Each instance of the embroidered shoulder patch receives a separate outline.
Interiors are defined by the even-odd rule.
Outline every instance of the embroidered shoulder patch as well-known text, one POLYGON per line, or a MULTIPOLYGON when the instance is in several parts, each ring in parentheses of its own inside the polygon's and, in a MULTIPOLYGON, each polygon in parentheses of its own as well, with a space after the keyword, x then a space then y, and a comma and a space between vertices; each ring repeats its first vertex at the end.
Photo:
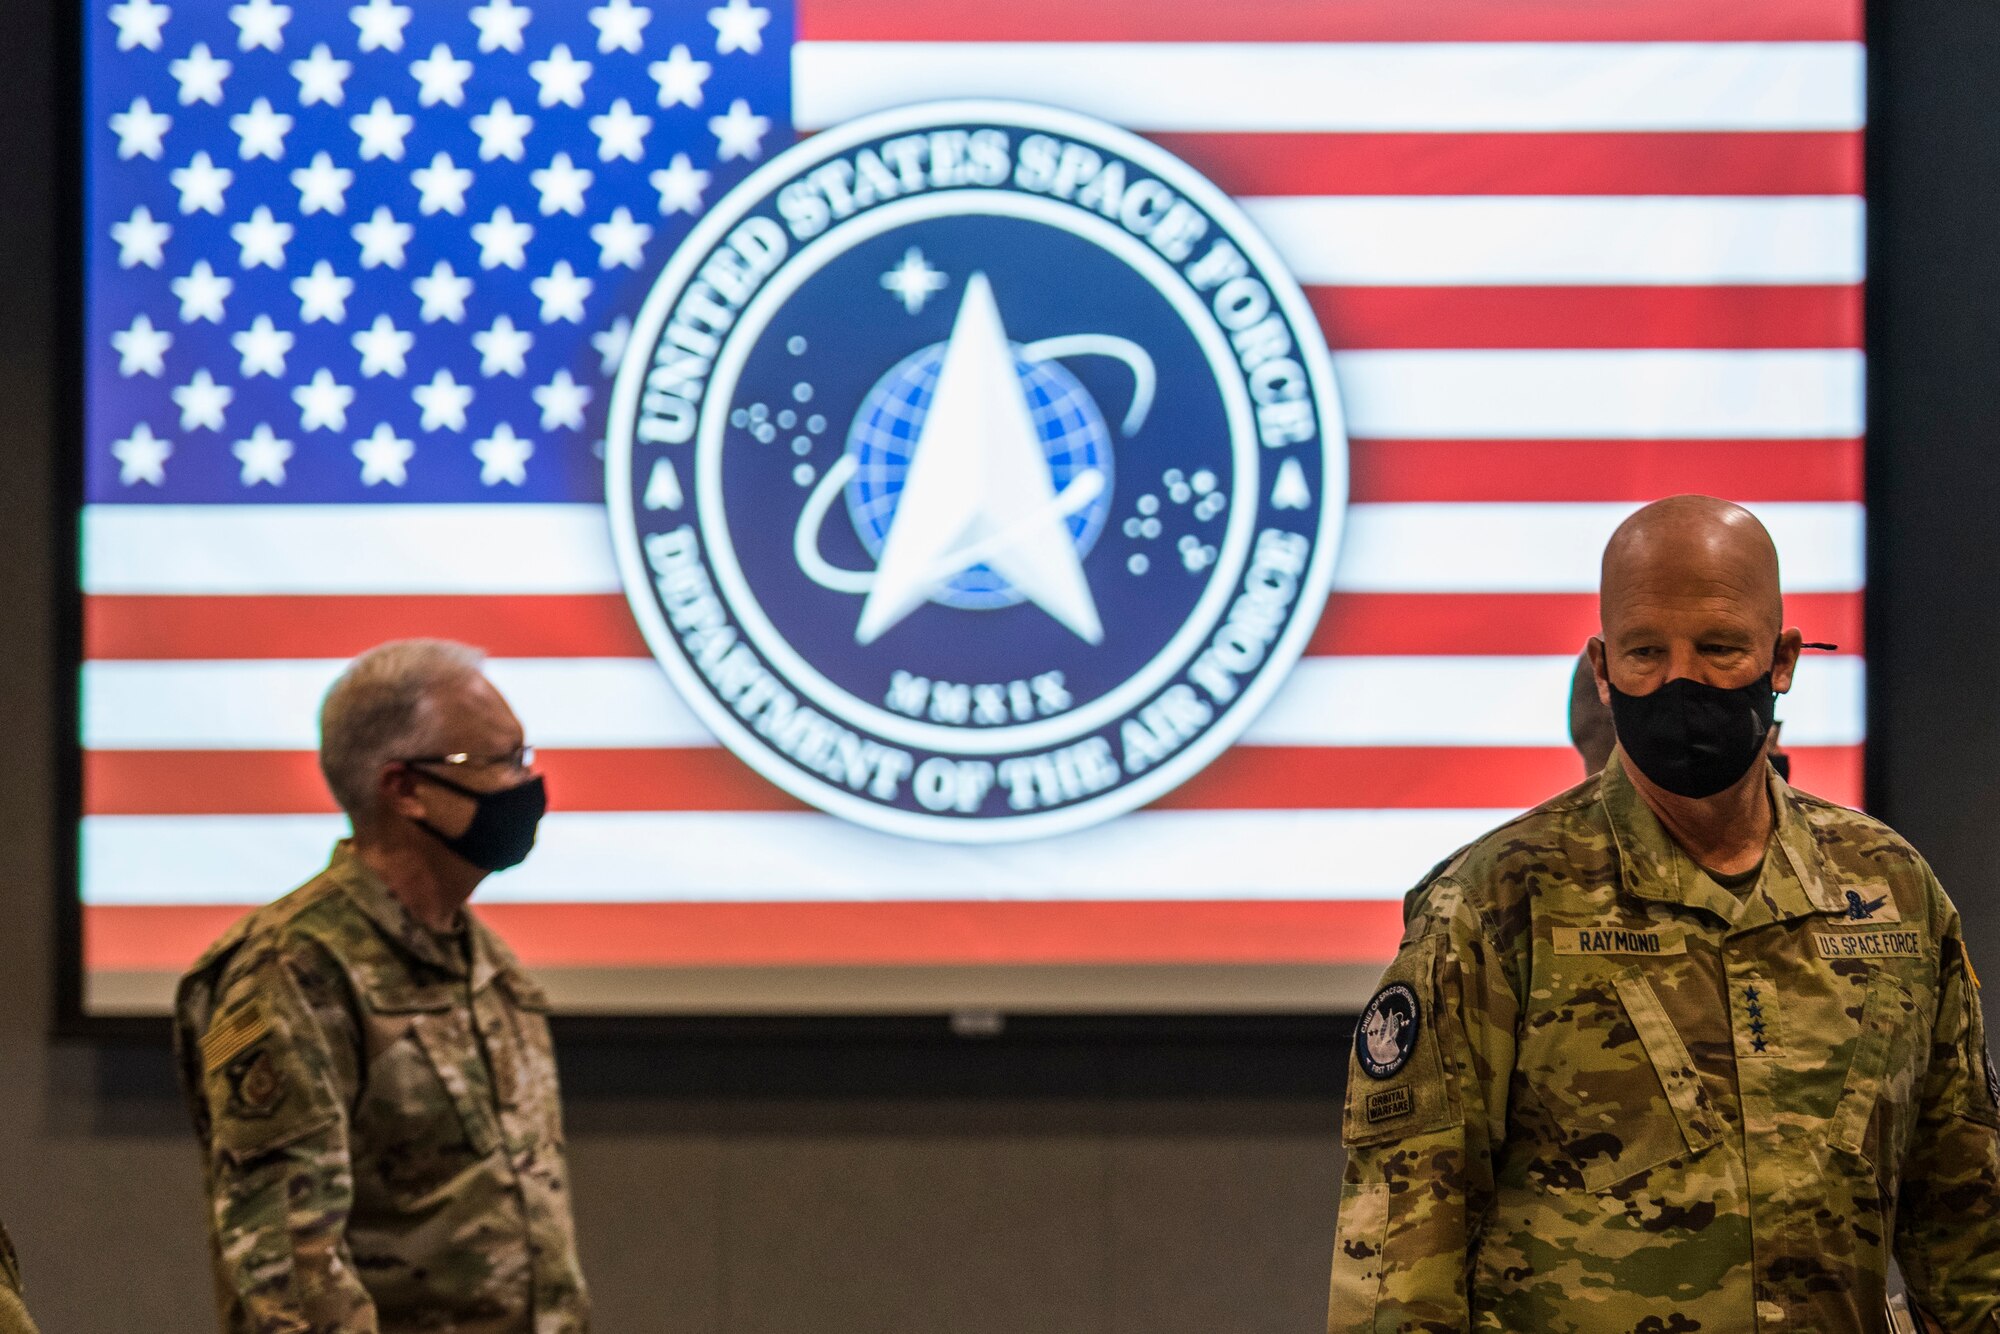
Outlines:
POLYGON ((1679 929, 1600 927, 1573 928, 1564 927, 1555 929, 1553 936, 1555 951, 1558 955, 1678 955, 1687 953, 1685 937, 1679 929))
POLYGON ((238 1055, 270 1032, 271 1025, 260 1002, 253 1000, 234 1011, 223 1021, 212 1026, 201 1040, 200 1047, 205 1073, 212 1073, 224 1067, 238 1055))
POLYGON ((1922 933, 1914 929, 1863 929, 1843 931, 1811 931, 1816 951, 1821 958, 1831 960, 1873 957, 1922 958, 1926 954, 1922 933))
POLYGON ((1407 1115, 1412 1111, 1414 1105, 1410 1088, 1406 1085, 1400 1085, 1368 1094, 1366 1102, 1366 1116, 1369 1123, 1373 1124, 1407 1115))
POLYGON ((1402 1070, 1415 1050, 1421 1022, 1420 1006, 1415 992, 1405 983, 1390 983, 1379 990, 1363 1010, 1356 1028, 1355 1048, 1358 1061, 1365 1073, 1375 1080, 1387 1080, 1402 1070))
POLYGON ((231 1061, 225 1068, 230 1088, 229 1111, 236 1116, 259 1119, 268 1117, 277 1111, 283 1100, 284 1090, 268 1048, 259 1047, 231 1061))

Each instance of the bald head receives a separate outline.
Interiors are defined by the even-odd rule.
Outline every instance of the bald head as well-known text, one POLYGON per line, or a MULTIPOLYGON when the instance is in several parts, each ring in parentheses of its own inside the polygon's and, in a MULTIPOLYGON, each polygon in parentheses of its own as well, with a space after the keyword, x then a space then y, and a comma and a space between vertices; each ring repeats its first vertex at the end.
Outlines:
POLYGON ((1668 680, 1687 676, 1726 688, 1743 684, 1771 670, 1775 689, 1788 690, 1797 652, 1798 633, 1783 631, 1778 555, 1769 534, 1757 518, 1739 505, 1708 496, 1681 495, 1651 503, 1630 516, 1613 534, 1603 555, 1600 595, 1601 639, 1590 653, 1599 675, 1627 694, 1646 694, 1668 680))

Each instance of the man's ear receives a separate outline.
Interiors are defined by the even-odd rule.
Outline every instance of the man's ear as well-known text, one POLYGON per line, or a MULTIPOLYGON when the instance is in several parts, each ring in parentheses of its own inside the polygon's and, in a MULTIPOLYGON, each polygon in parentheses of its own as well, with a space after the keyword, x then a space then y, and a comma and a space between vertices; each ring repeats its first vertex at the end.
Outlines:
POLYGON ((426 813, 424 803, 417 794, 417 785, 414 774, 406 765, 390 764, 383 766, 378 776, 378 809, 412 819, 422 819, 426 813))
POLYGON ((1802 632, 1797 627, 1782 631, 1775 647, 1771 676, 1773 690, 1780 694, 1788 692, 1792 685, 1803 642, 1802 632))
POLYGON ((1586 643, 1585 650, 1591 664, 1597 692, 1601 704, 1608 708, 1611 700, 1605 642, 1599 634, 1590 638, 1586 643))

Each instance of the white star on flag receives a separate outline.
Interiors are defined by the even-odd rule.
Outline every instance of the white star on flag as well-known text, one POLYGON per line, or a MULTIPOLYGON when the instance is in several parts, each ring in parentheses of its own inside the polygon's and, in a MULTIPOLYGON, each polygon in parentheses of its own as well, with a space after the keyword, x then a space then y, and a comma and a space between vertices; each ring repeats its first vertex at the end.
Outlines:
POLYGON ((771 124, 769 118, 752 113, 746 100, 739 98, 733 100, 726 114, 710 118, 708 124, 718 143, 718 160, 725 161, 740 158, 754 159, 761 156, 761 141, 771 124))
POLYGON ((464 97, 463 86, 473 73, 472 62, 455 58, 447 46, 439 42, 428 57, 412 63, 409 70, 419 83, 419 106, 447 105, 455 107, 463 104, 464 97))
POLYGON ((283 484, 286 479, 286 465, 293 453, 292 442, 277 437, 268 423, 259 423, 248 439, 240 440, 232 446, 232 453, 241 463, 240 482, 247 487, 265 483, 275 486, 283 484))
POLYGON ((594 180, 594 172, 577 167, 566 151, 555 155, 547 167, 530 173, 530 182, 540 194, 540 212, 546 217, 560 212, 579 216, 585 211, 585 192, 594 180))
POLYGON ((173 340, 172 334, 154 327, 149 317, 141 312, 126 330, 113 332, 110 342, 120 355, 119 372, 123 378, 141 374, 157 377, 164 373, 164 355, 173 340))
POLYGON ((414 234, 414 226, 397 221, 386 206, 378 206, 370 219, 353 227, 350 233, 361 247, 360 262, 364 270, 384 266, 400 269, 405 261, 405 251, 414 234))
POLYGON ((224 317, 224 303, 234 288, 234 281, 215 272, 208 260, 198 260, 188 274, 171 282, 170 289, 180 301, 179 317, 184 324, 202 320, 219 324, 224 317))
POLYGON ((652 62, 647 70, 658 85, 658 104, 664 108, 680 105, 699 108, 703 99, 703 86, 713 70, 710 62, 694 60, 686 44, 677 44, 672 47, 666 60, 652 62))
POLYGON ((108 9, 108 18, 118 28, 117 47, 120 51, 128 51, 138 47, 159 51, 162 43, 161 31, 171 12, 168 7, 153 0, 122 0, 108 9))
POLYGON ((448 153, 440 151, 434 157, 430 165, 416 169, 410 177, 420 192, 419 209, 425 216, 443 211, 457 216, 465 211, 465 194, 473 184, 474 174, 469 168, 457 168, 448 153))
POLYGON ((111 451, 120 464, 120 481, 122 485, 131 486, 142 482, 158 487, 165 484, 164 464, 174 451, 169 442, 155 435, 148 424, 141 422, 135 426, 130 435, 113 443, 111 451))
POLYGON ((478 48, 483 54, 503 50, 515 53, 523 51, 523 31, 533 14, 530 9, 516 5, 513 0, 491 0, 472 9, 469 16, 480 33, 478 48))
POLYGON ((592 71, 592 63, 575 59, 566 44, 558 44, 546 59, 529 63, 529 73, 539 86, 539 105, 545 108, 561 105, 580 107, 584 100, 583 88, 592 71))
POLYGON ((497 425, 492 435, 475 443, 471 449, 482 465, 480 479, 483 485, 492 486, 504 482, 518 487, 526 483, 526 462, 534 452, 531 442, 518 436, 509 424, 503 421, 497 425))
POLYGON ((289 6, 275 4, 272 0, 247 0, 229 8, 229 18, 239 29, 239 49, 246 52, 258 48, 279 51, 283 46, 282 30, 293 14, 289 6))
POLYGON ((300 86, 299 98, 301 106, 321 104, 340 106, 344 104, 344 84, 355 68, 351 62, 334 58, 328 44, 320 43, 314 46, 308 57, 292 62, 288 69, 300 86))
POLYGON ((206 150, 196 153, 187 166, 169 171, 169 181, 179 193, 179 210, 184 216, 199 211, 220 216, 225 210, 225 191, 235 178, 233 170, 216 165, 206 150))
POLYGON ((533 225, 516 220, 508 206, 498 206, 487 222, 474 224, 470 230, 471 237, 480 247, 480 264, 483 269, 502 267, 520 269, 525 266, 527 245, 534 233, 533 225))
POLYGON ((448 261, 439 259, 429 275, 419 277, 412 282, 412 290, 421 300, 420 317, 424 323, 434 323, 442 319, 456 324, 465 318, 467 300, 474 289, 471 278, 457 275, 448 261))
POLYGON ((590 227, 590 236, 600 249, 600 267, 608 270, 617 267, 639 268, 643 260, 643 250, 655 231, 651 225, 637 222, 629 208, 620 205, 608 220, 590 227))
POLYGON ((636 162, 644 157, 644 138, 654 124, 651 117, 635 113, 628 99, 618 98, 607 113, 589 118, 588 124, 591 131, 599 140, 599 159, 608 162, 621 158, 636 162))
POLYGON ((231 343, 241 356, 240 373, 246 379, 262 374, 280 378, 285 372, 286 357, 296 341, 294 334, 276 327, 268 315, 260 314, 254 319, 250 328, 231 336, 231 343))
POLYGON ((261 157, 277 160, 282 158, 284 151, 284 137, 294 126, 294 117, 276 112, 267 97, 257 97, 248 111, 231 117, 228 122, 231 129, 239 138, 239 157, 246 161, 261 157))
POLYGON ((118 155, 122 161, 139 156, 157 160, 163 156, 163 138, 173 121, 166 113, 155 112, 146 98, 136 96, 127 111, 114 113, 107 123, 119 140, 118 155))
POLYGON ((234 389, 217 382, 205 367, 196 371, 188 384, 171 390, 171 398, 181 410, 180 425, 183 431, 202 429, 221 431, 225 425, 224 411, 234 399, 234 389))
POLYGON ((414 442, 398 437, 387 422, 380 422, 370 436, 355 442, 352 447, 353 454, 362 464, 361 481, 366 487, 384 483, 399 487, 407 483, 407 465, 415 451, 414 442))
POLYGON ((601 53, 620 51, 636 54, 643 49, 643 31, 653 17, 650 9, 633 5, 630 0, 608 0, 605 4, 592 8, 588 13, 588 19, 599 31, 597 49, 601 53))
POLYGON ((179 85, 179 102, 183 107, 197 102, 219 106, 224 100, 223 84, 233 68, 232 62, 214 56, 206 42, 196 44, 185 58, 169 62, 169 72, 179 85))
POLYGON ((770 10, 749 4, 749 0, 728 0, 727 5, 709 9, 707 19, 717 32, 716 50, 719 55, 739 51, 756 56, 763 48, 762 30, 770 20, 770 10))
POLYGON ((540 302, 540 319, 546 324, 563 320, 581 324, 584 317, 584 303, 594 285, 590 279, 577 275, 568 260, 560 260, 547 276, 531 280, 530 288, 540 302))
POLYGON ((591 335, 591 343, 600 356, 600 366, 603 374, 608 375, 615 373, 622 358, 631 333, 632 323, 629 317, 621 315, 611 326, 591 335))
POLYGON ((899 264, 882 275, 880 285, 901 300, 907 312, 912 315, 920 313, 930 296, 943 289, 949 283, 946 275, 930 266, 924 258, 919 247, 911 246, 899 264))
POLYGON ((230 235, 240 248, 239 266, 247 270, 262 266, 277 269, 283 269, 285 248, 295 234, 295 227, 290 223, 278 221, 268 206, 259 205, 248 220, 231 226, 230 235))
POLYGON ((355 388, 336 383, 330 369, 322 368, 316 371, 311 381, 294 389, 291 396, 301 411, 301 431, 326 430, 345 431, 347 422, 347 411, 356 397, 355 388))
POLYGON ((412 398, 421 410, 420 426, 424 431, 450 430, 455 432, 464 430, 467 420, 466 411, 475 395, 472 386, 458 384, 448 368, 440 368, 429 383, 417 385, 412 391, 412 398))
POLYGON ((294 169, 289 178, 300 194, 300 215, 308 216, 322 211, 337 215, 344 214, 346 192, 354 182, 355 174, 351 169, 336 167, 330 154, 320 150, 305 168, 294 169))
POLYGON ((667 168, 656 170, 649 175, 649 182, 659 195, 661 214, 668 216, 680 212, 698 214, 704 206, 703 193, 712 178, 709 172, 694 167, 687 153, 675 153, 667 168))
POLYGON ((346 301, 354 292, 355 280, 337 274, 328 260, 320 259, 308 274, 294 280, 289 286, 301 303, 300 320, 304 325, 320 321, 343 323, 346 316, 346 301))
POLYGON ((110 234, 120 247, 119 267, 127 269, 142 265, 149 268, 159 268, 164 262, 164 247, 172 232, 171 225, 155 219, 143 204, 135 208, 127 220, 112 224, 110 234))
POLYGON ((532 117, 514 110, 509 99, 502 98, 495 100, 488 112, 469 118, 470 127, 480 139, 480 156, 483 161, 493 161, 499 157, 518 162, 525 156, 525 139, 533 124, 532 117))
POLYGON ((377 97, 368 112, 351 117, 349 125, 360 140, 359 153, 363 161, 379 158, 401 161, 404 155, 404 141, 414 126, 414 117, 396 112, 386 98, 377 97))
POLYGON ((474 347, 481 355, 481 375, 489 378, 501 373, 518 377, 525 373, 525 357, 534 342, 532 333, 517 329, 510 317, 503 313, 496 317, 490 329, 473 333, 471 340, 474 347))
POLYGON ((540 426, 544 431, 561 427, 580 431, 584 426, 584 410, 594 396, 589 388, 577 383, 568 369, 559 369, 548 384, 537 387, 532 391, 532 398, 541 410, 540 426))
POLYGON ((379 314, 370 327, 355 334, 351 341, 361 358, 360 370, 364 379, 386 374, 393 378, 401 378, 407 370, 407 355, 413 349, 416 339, 413 333, 399 330, 387 314, 379 314))
POLYGON ((403 29, 410 22, 412 11, 408 6, 396 4, 391 0, 368 0, 367 4, 354 6, 347 12, 358 30, 358 49, 363 53, 379 49, 398 53, 404 45, 403 29))

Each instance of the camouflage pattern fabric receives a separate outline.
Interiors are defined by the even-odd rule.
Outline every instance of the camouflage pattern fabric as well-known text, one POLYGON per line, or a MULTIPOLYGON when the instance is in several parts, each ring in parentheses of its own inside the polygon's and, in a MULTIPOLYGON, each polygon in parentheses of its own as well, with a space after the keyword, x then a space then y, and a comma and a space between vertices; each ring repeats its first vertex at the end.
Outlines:
POLYGON ((469 951, 448 948, 419 924, 343 843, 324 874, 233 927, 182 981, 176 1005, 176 1041, 182 1079, 206 1159, 215 1278, 224 1334, 418 1334, 584 1334, 589 1301, 575 1254, 556 1071, 543 994, 502 943, 470 914, 469 951))
POLYGON ((25 1307, 21 1291, 21 1278, 13 1246, 4 1226, 0 1226, 0 1334, 37 1334, 36 1328, 25 1307))
POLYGON ((1671 841, 1615 759, 1601 775, 1491 833, 1452 859, 1408 898, 1403 944, 1363 1022, 1351 1060, 1343 1140, 1348 1149, 1331 1282, 1328 1331, 1520 1331, 1535 1334, 1670 1334, 1880 1330, 1892 1251, 1915 1305, 1952 1334, 2000 1334, 2000 1104, 1957 914, 1922 858, 1880 822, 1770 782, 1778 821, 1759 876, 1738 895, 1713 882, 1671 841))

